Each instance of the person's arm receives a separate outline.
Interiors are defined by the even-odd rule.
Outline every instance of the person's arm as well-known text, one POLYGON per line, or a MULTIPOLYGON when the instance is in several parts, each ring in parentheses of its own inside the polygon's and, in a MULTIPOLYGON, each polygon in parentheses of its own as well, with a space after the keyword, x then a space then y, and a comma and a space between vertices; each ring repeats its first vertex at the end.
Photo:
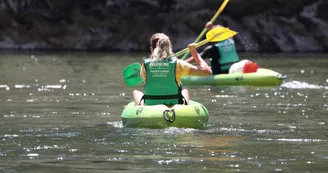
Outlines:
POLYGON ((198 55, 194 42, 193 44, 189 44, 188 47, 192 56, 198 65, 196 66, 191 66, 190 70, 188 75, 203 76, 208 76, 212 74, 212 70, 211 69, 208 65, 199 54, 198 55))
MULTIPOLYGON (((205 47, 203 51, 198 54, 204 59, 211 57, 210 54, 210 52, 213 46, 211 45, 207 45, 209 46, 205 47)), ((186 61, 186 62, 190 63, 194 62, 194 59, 192 55, 191 57, 190 57, 184 61, 186 61)))
POLYGON ((140 70, 140 75, 142 78, 145 84, 146 78, 146 72, 145 67, 143 62, 142 65, 142 66, 140 70))
POLYGON ((191 63, 195 60, 194 59, 192 56, 190 57, 189 58, 185 60, 185 62, 190 63, 191 63))

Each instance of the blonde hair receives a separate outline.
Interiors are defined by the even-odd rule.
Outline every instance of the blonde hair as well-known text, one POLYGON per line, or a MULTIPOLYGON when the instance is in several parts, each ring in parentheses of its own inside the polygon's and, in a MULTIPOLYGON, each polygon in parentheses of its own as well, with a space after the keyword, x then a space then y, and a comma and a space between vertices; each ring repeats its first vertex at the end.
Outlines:
POLYGON ((166 58, 170 58, 168 57, 173 54, 172 47, 172 45, 168 36, 162 33, 157 33, 151 36, 150 42, 151 48, 150 46, 151 52, 150 59, 153 61, 161 60, 166 58))

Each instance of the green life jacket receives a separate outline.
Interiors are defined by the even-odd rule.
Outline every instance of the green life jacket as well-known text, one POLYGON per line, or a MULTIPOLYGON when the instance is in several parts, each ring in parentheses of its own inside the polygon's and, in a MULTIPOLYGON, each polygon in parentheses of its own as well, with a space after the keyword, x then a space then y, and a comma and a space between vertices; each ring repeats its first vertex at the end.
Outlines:
POLYGON ((238 53, 237 55, 235 44, 233 39, 229 39, 219 42, 216 44, 215 45, 217 48, 220 55, 220 58, 218 59, 221 71, 228 71, 232 64, 238 62, 239 60, 238 53))
POLYGON ((181 89, 177 83, 176 78, 176 58, 168 60, 162 60, 153 62, 148 59, 144 60, 144 64, 146 71, 146 82, 144 88, 144 95, 143 99, 144 99, 146 105, 152 105, 163 104, 169 106, 176 104, 181 104, 182 100, 181 89))

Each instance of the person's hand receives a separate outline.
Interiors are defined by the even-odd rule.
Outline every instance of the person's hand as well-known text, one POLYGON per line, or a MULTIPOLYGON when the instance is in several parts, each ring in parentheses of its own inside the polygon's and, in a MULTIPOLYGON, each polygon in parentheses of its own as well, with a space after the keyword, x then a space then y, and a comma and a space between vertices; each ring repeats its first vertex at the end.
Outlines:
POLYGON ((196 48, 196 44, 194 43, 192 43, 188 45, 189 50, 193 58, 196 62, 197 63, 199 64, 200 60, 199 62, 199 54, 197 52, 196 48))
POLYGON ((196 49, 196 43, 190 43, 188 46, 189 50, 191 48, 192 49, 196 49))
POLYGON ((207 30, 211 30, 213 28, 213 24, 211 22, 207 22, 205 26, 207 29, 207 30))
POLYGON ((197 43, 191 43, 188 45, 189 51, 192 52, 190 53, 195 52, 195 55, 197 53, 196 44, 197 43))

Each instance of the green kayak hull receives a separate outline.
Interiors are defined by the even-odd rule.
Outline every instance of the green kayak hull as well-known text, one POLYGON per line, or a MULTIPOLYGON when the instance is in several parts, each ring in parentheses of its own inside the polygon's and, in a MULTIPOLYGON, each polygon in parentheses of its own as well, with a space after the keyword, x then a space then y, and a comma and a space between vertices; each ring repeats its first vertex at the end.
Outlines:
POLYGON ((129 128, 166 128, 171 127, 184 128, 205 129, 207 125, 208 121, 208 110, 201 104, 197 102, 190 100, 190 105, 183 105, 177 104, 170 108, 164 105, 140 106, 136 106, 134 102, 131 102, 127 105, 125 107, 121 115, 122 121, 123 126, 129 128))
POLYGON ((194 76, 182 77, 181 80, 182 84, 187 85, 205 85, 226 86, 238 86, 242 85, 251 86, 272 86, 281 85, 286 77, 280 73, 277 72, 269 69, 259 68, 256 73, 238 74, 222 74, 204 77, 194 76))

